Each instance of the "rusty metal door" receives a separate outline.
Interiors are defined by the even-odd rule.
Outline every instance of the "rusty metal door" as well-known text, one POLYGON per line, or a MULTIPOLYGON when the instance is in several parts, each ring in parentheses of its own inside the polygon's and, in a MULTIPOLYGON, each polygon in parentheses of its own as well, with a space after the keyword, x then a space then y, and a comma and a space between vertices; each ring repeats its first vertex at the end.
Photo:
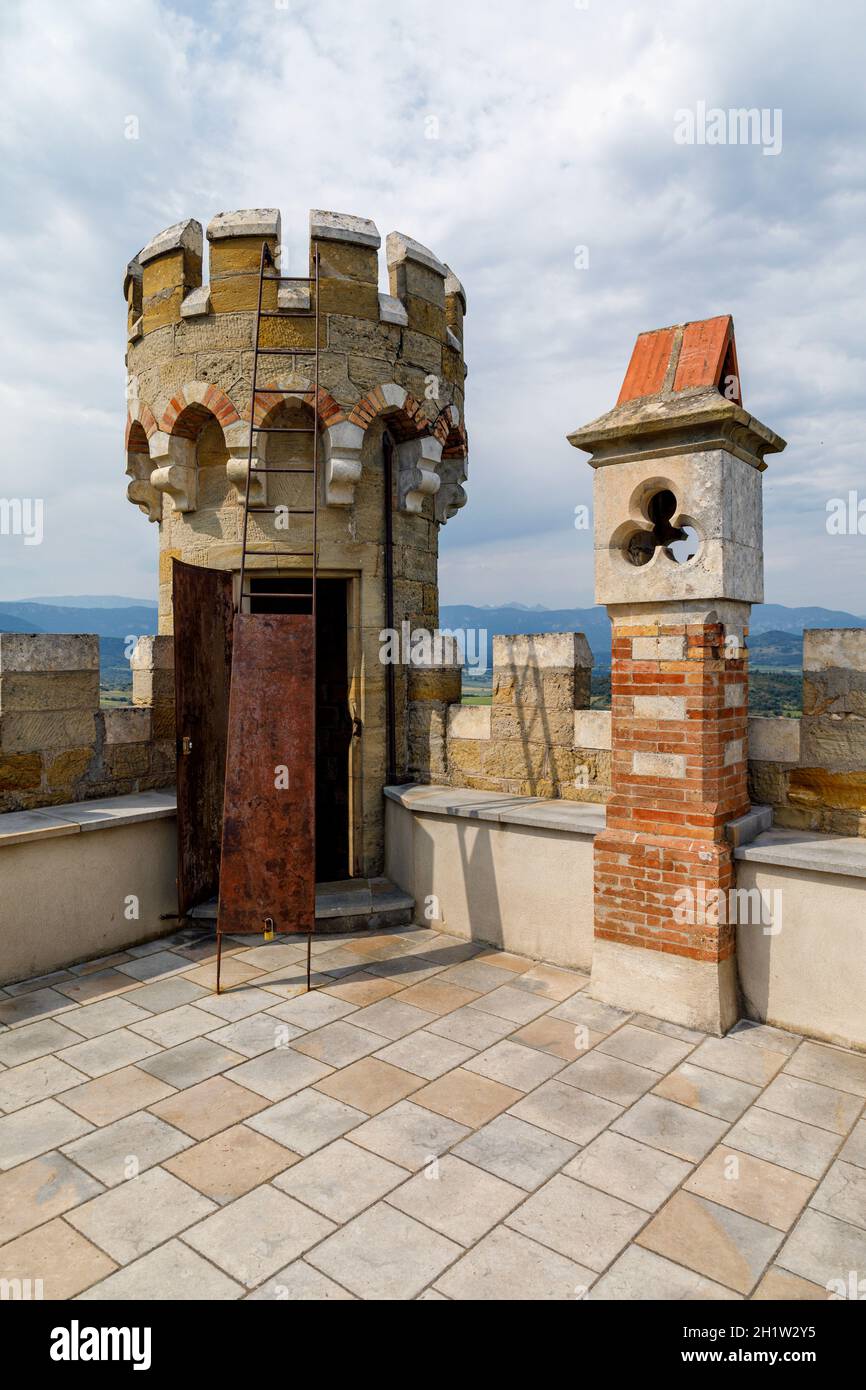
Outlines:
POLYGON ((180 914, 218 894, 233 622, 232 574, 173 560, 173 593, 177 756, 178 850, 178 910, 180 914))
POLYGON ((313 696, 315 669, 314 620, 311 614, 238 614, 235 623, 226 771, 218 933, 264 933, 269 918, 276 933, 313 932, 315 911, 315 712, 313 696))

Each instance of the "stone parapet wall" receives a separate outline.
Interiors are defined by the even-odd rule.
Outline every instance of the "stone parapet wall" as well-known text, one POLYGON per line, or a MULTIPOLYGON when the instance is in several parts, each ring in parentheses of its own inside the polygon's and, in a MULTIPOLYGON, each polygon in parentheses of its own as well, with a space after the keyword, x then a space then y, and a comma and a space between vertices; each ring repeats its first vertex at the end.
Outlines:
MULTIPOLYGON (((589 709, 590 656, 579 633, 494 639, 493 704, 487 707, 460 704, 458 667, 410 675, 408 774, 422 782, 606 804, 611 792, 611 711, 589 709), (544 665, 558 639, 574 644, 575 667, 562 658, 558 667, 544 665), (572 741, 560 716, 572 700, 572 741), (514 659, 524 643, 523 658, 514 659)), ((804 632, 803 718, 751 716, 748 720, 748 771, 751 803, 772 807, 776 825, 866 838, 866 629, 823 629, 804 632)))
POLYGON ((417 780, 504 793, 591 802, 606 801, 610 780, 609 731, 606 748, 586 743, 597 738, 597 712, 589 710, 592 655, 583 633, 495 636, 493 640, 493 699, 490 707, 460 704, 460 669, 457 663, 410 673, 409 738, 409 775, 417 780))
POLYGON ((141 637, 133 656, 133 703, 128 706, 100 709, 98 636, 0 633, 0 812, 24 810, 165 787, 173 783, 175 770, 173 646, 172 638, 141 637))
POLYGON ((866 837, 866 629, 817 629, 804 632, 803 657, 803 714, 800 720, 763 720, 758 741, 751 750, 750 781, 752 800, 773 806, 775 824, 787 827, 866 837))

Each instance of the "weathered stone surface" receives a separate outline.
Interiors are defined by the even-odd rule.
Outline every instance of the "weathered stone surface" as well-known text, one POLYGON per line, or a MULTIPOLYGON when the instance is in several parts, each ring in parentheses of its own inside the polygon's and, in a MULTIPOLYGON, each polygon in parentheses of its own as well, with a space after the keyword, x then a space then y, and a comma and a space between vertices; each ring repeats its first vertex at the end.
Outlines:
POLYGON ((533 669, 568 669, 575 666, 592 666, 593 658, 588 642, 582 633, 550 633, 513 636, 493 636, 494 665, 498 668, 513 667, 533 669))
POLYGON ((379 322, 379 299, 376 285, 363 283, 350 279, 328 278, 320 279, 319 286, 320 313, 327 314, 353 315, 358 318, 379 322))
POLYGON ((170 226, 152 238, 138 254, 136 259, 141 266, 172 251, 181 250, 191 251, 201 258, 203 245, 202 225, 192 218, 170 226))
POLYGON ((95 714, 75 711, 3 714, 0 718, 0 750, 9 753, 68 748, 72 746, 92 745, 95 737, 95 714))
POLYGON ((851 772, 829 771, 823 768, 804 767, 792 769, 788 783, 788 797, 791 802, 809 807, 825 807, 829 809, 854 811, 866 814, 866 766, 851 772))
POLYGON ((491 735, 491 707, 455 704, 449 708, 447 731, 449 739, 489 739, 491 735))
MULTIPOLYGON (((576 748, 574 752, 572 780, 570 784, 559 778, 559 795, 565 799, 598 803, 606 801, 611 791, 611 752, 604 750, 576 748)), ((558 750, 551 750, 551 756, 558 755, 558 750)))
POLYGON ((61 753, 46 759, 45 775, 48 786, 52 788, 60 788, 70 786, 85 776, 94 758, 94 749, 90 747, 68 749, 61 753))
POLYGON ((272 238, 279 241, 281 226, 280 213, 278 209, 245 209, 218 213, 208 222, 207 237, 211 243, 227 238, 246 237, 259 239, 259 245, 262 238, 272 238))
POLYGON ((835 668, 827 670, 803 672, 803 717, 850 714, 866 718, 866 670, 854 670, 846 668, 835 668))
POLYGON ((749 758, 756 761, 796 764, 800 761, 800 743, 801 723, 799 719, 775 717, 760 717, 754 716, 749 719, 748 727, 749 735, 749 758))
POLYGON ((14 711, 96 710, 99 704, 99 671, 59 671, 27 673, 13 673, 0 675, 0 711, 6 713, 14 711))
POLYGON ((549 710, 527 706, 508 710, 494 704, 492 718, 492 739, 498 739, 535 742, 572 747, 574 735, 573 710, 549 710))
POLYGON ((0 633, 0 676, 15 673, 99 671, 99 638, 93 635, 0 633))
POLYGON ((444 281, 448 273, 447 267, 427 248, 412 238, 396 231, 389 234, 386 240, 386 253, 389 270, 407 261, 412 262, 431 270, 444 281))
POLYGON ((151 737, 151 710, 147 708, 128 707, 105 710, 101 716, 104 728, 104 739, 106 744, 147 743, 151 737))
POLYGON ((40 787, 42 771, 42 761, 39 753, 0 756, 0 792, 34 789, 40 787))
POLYGON ((381 237, 374 222, 368 219, 354 215, 315 209, 310 211, 309 220, 311 240, 345 242, 377 249, 381 243, 381 237))
POLYGON ((611 746, 611 712, 607 710, 576 709, 574 715, 574 745, 582 749, 596 749, 609 750, 611 746))
POLYGON ((445 667, 441 668, 413 668, 409 671, 409 698, 413 701, 440 701, 444 703, 459 702, 461 695, 461 685, 462 673, 460 668, 445 667))
POLYGON ((866 673, 866 629, 850 628, 831 629, 805 629, 803 636, 803 675, 813 679, 817 674, 845 670, 858 674, 866 673))
POLYGON ((230 351, 234 349, 252 349, 254 344, 255 314, 238 312, 230 314, 222 314, 185 320, 179 323, 170 342, 174 345, 166 347, 166 339, 159 334, 158 347, 153 347, 149 338, 141 347, 135 349, 135 362, 145 366, 148 359, 144 354, 157 352, 161 358, 171 354, 172 350, 180 354, 207 351, 230 351))
POLYGON ((209 313, 211 308, 210 291, 209 286, 203 285, 192 291, 182 300, 180 312, 183 318, 191 317, 209 313))
POLYGON ((801 724, 801 745, 800 760, 803 765, 845 771, 866 768, 866 718, 855 715, 831 715, 815 717, 804 715, 801 724))
POLYGON ((396 325, 381 322, 375 323, 366 320, 358 321, 347 316, 333 314, 329 320, 328 348, 333 351, 342 351, 392 361, 398 351, 400 340, 400 329, 396 325))
POLYGON ((436 374, 441 373, 442 365, 442 343, 437 339, 407 328, 403 333, 403 357, 410 363, 428 372, 436 374))
POLYGON ((131 743, 127 744, 115 744, 106 747, 104 754, 104 764, 106 772, 112 777, 133 778, 143 775, 149 770, 149 749, 147 744, 131 743))
POLYGON ((398 298, 391 295, 379 294, 380 321, 398 325, 403 327, 408 326, 408 314, 406 309, 398 298))
POLYGON ((787 800, 788 778, 788 770, 776 762, 767 762, 750 758, 749 765, 749 792, 751 800, 756 803, 772 805, 776 808, 787 800))

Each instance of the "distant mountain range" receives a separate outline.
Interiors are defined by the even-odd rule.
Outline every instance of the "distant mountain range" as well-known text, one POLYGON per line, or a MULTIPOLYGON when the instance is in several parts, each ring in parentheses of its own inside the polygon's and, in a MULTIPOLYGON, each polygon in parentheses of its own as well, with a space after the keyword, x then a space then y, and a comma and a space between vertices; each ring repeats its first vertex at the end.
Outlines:
MULTIPOLYGON (((103 674, 115 679, 124 668, 123 646, 126 638, 157 632, 157 604, 120 596, 61 596, 0 603, 0 632, 96 633, 101 639, 103 674)), ((442 605, 439 624, 444 628, 487 632, 488 636, 525 633, 584 632, 599 668, 610 664, 610 624, 604 607, 557 609, 511 603, 502 606, 442 605)), ((802 656, 802 633, 805 628, 853 627, 866 629, 866 619, 846 612, 816 607, 788 607, 772 603, 753 607, 750 644, 751 664, 772 668, 800 668, 802 656)))
MULTIPOLYGON (((610 623, 604 607, 555 610, 514 605, 491 607, 443 604, 440 610, 440 624, 443 629, 486 631, 489 636, 527 633, 584 632, 598 667, 610 665, 610 623)), ((751 662, 756 666, 800 668, 802 660, 802 634, 805 628, 866 627, 866 619, 846 612, 816 607, 789 608, 782 605, 764 604, 753 607, 749 645, 751 662)))
POLYGON ((94 633, 102 637, 122 637, 151 634, 157 631, 157 604, 140 604, 132 605, 85 603, 84 598, 79 608, 56 598, 52 604, 38 600, 9 602, 0 602, 0 631, 16 632, 77 633, 94 633))
POLYGON ((155 601, 149 599, 110 595, 78 595, 74 596, 33 596, 26 602, 51 606, 79 608, 119 608, 156 607, 155 601))

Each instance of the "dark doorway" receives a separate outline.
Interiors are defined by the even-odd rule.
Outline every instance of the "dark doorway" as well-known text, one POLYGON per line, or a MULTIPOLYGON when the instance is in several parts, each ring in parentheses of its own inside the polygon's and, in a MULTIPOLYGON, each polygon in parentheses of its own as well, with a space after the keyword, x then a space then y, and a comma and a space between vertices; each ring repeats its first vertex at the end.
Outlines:
MULTIPOLYGON (((335 578, 317 579, 316 708, 316 882, 340 881, 350 877, 350 825, 349 764, 353 725, 349 712, 348 580, 335 578)), ((251 577, 249 583, 251 613, 310 613, 312 580, 293 577, 251 577), (256 597, 257 590, 266 592, 269 597, 256 597)))
POLYGON ((218 894, 233 622, 232 574, 183 563, 173 560, 173 590, 177 763, 178 845, 178 909, 181 914, 218 894))

